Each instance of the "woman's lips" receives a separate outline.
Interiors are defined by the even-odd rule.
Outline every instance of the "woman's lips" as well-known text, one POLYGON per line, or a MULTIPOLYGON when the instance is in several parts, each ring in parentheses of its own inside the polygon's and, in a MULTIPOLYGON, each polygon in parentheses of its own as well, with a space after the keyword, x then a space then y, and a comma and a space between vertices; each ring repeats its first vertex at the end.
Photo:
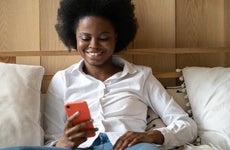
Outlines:
POLYGON ((104 52, 85 52, 88 54, 92 56, 98 56, 102 54, 104 52))
POLYGON ((86 52, 86 54, 87 54, 89 58, 95 60, 93 59, 97 60, 100 60, 103 55, 103 52, 101 51, 97 51, 99 52, 86 52))

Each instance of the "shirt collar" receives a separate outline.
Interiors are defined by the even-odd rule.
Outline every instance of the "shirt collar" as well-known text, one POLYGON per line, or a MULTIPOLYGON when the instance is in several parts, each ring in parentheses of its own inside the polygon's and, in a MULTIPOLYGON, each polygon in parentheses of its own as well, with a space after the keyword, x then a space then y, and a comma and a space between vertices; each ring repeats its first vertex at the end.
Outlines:
MULTIPOLYGON (((122 75, 130 74, 134 74, 137 71, 133 64, 127 61, 122 58, 117 56, 113 56, 112 60, 114 64, 119 65, 117 66, 123 67, 122 75)), ((74 73, 76 71, 80 71, 78 72, 84 73, 83 70, 84 61, 83 59, 81 60, 72 67, 71 73, 74 73)))

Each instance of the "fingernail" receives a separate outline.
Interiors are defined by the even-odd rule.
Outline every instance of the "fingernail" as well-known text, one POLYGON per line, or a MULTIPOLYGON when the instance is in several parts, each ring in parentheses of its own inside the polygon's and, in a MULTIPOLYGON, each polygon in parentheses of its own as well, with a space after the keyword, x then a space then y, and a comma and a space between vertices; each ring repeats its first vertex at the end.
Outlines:
POLYGON ((75 116, 79 114, 79 111, 78 111, 74 113, 75 116))

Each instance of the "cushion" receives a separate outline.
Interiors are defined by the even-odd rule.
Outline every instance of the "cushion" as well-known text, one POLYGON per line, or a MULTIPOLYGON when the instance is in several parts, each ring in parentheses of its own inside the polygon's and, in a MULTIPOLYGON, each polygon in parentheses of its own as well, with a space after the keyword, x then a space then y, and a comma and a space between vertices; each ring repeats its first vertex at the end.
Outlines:
POLYGON ((224 150, 230 149, 230 89, 230 68, 216 67, 212 68, 202 67, 187 67, 182 70, 188 96, 191 106, 194 120, 195 120, 198 126, 198 133, 201 140, 201 144, 212 145, 218 149, 222 149, 224 150))
POLYGON ((44 68, 40 66, 22 65, 12 64, 0 63, 0 90, 1 88, 0 97, 0 148, 11 146, 15 146, 30 145, 28 146, 37 145, 43 145, 43 131, 40 125, 40 90, 43 76, 44 72, 44 68))

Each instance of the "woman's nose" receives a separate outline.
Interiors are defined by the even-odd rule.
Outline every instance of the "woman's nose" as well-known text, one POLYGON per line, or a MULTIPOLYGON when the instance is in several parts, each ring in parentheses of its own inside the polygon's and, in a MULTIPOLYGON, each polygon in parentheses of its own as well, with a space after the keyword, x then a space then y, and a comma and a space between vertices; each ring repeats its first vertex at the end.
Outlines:
POLYGON ((91 39, 89 46, 91 48, 98 48, 99 43, 98 43, 97 39, 91 39))

